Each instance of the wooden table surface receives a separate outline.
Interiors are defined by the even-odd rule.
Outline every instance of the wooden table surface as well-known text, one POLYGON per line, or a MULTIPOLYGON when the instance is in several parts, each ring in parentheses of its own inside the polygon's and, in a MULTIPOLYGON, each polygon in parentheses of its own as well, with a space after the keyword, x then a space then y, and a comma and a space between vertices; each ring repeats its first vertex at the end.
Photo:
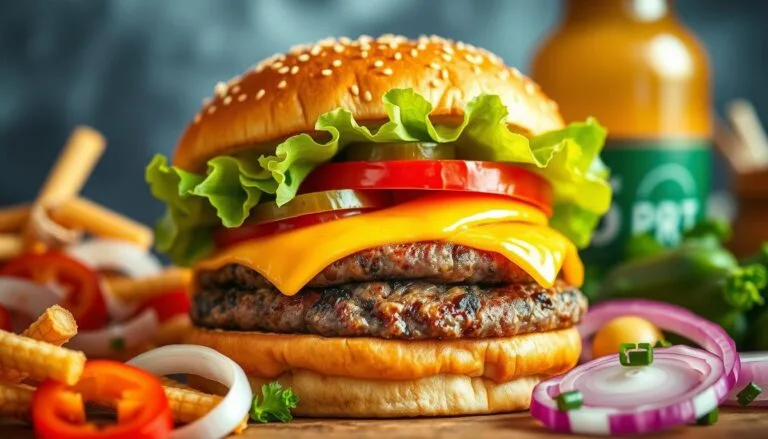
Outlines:
MULTIPOLYGON (((556 435, 547 431, 535 420, 526 413, 450 418, 379 420, 353 420, 301 419, 285 424, 274 423, 263 425, 252 425, 244 434, 236 437, 244 439, 284 438, 288 439, 355 438, 397 439, 402 438, 433 438, 448 439, 455 438, 528 439, 561 437, 576 438, 577 436, 556 435)), ((721 409, 719 424, 706 427, 694 426, 682 427, 651 436, 657 438, 697 439, 726 438, 738 439, 761 438, 768 438, 768 409, 727 409, 721 409)), ((33 439, 32 431, 27 427, 0 424, 0 439, 33 439)))

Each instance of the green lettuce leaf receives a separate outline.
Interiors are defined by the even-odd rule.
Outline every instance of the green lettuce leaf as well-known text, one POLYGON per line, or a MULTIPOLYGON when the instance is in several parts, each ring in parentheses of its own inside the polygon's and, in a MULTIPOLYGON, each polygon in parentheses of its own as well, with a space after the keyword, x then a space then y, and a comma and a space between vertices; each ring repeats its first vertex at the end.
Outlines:
POLYGON ((212 230, 217 227, 237 227, 245 221, 251 209, 267 194, 282 206, 295 197, 301 183, 315 167, 330 160, 350 143, 363 142, 381 143, 407 141, 456 142, 459 158, 514 163, 541 174, 552 184, 555 195, 555 209, 551 224, 567 236, 579 247, 586 246, 601 215, 607 211, 611 197, 607 170, 598 157, 605 139, 605 130, 593 119, 530 138, 509 130, 506 124, 507 109, 496 95, 480 95, 467 104, 463 121, 459 126, 435 126, 429 118, 431 104, 411 89, 393 89, 383 97, 389 120, 374 130, 358 124, 350 112, 341 108, 322 114, 315 123, 316 131, 328 133, 329 140, 323 143, 305 134, 295 135, 278 145, 274 155, 257 157, 248 152, 233 156, 220 156, 209 161, 205 175, 196 175, 168 165, 164 157, 156 156, 147 168, 146 177, 154 196, 165 202, 168 210, 156 227, 158 249, 168 254, 176 264, 186 265, 208 253, 212 247, 212 230))

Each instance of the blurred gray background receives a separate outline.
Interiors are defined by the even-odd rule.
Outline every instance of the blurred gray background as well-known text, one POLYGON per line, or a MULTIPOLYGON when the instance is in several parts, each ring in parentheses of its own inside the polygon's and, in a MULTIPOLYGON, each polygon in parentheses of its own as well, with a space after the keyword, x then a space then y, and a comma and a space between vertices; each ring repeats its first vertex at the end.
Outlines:
MULTIPOLYGON (((537 43, 558 20, 562 6, 559 0, 206 0, 0 0, 0 205, 32 200, 72 128, 78 124, 90 124, 105 133, 110 145, 83 194, 149 224, 160 215, 163 206, 150 197, 143 180, 143 168, 155 152, 170 153, 181 131, 217 81, 232 77, 272 53, 286 51, 292 44, 309 42, 329 36, 396 33, 413 37, 432 33, 472 43, 500 54, 507 63, 528 72, 530 57, 537 43)), ((746 97, 754 101, 759 111, 768 111, 766 44, 768 40, 768 1, 744 0, 678 0, 679 14, 708 47, 714 70, 717 109, 734 97, 746 97)))

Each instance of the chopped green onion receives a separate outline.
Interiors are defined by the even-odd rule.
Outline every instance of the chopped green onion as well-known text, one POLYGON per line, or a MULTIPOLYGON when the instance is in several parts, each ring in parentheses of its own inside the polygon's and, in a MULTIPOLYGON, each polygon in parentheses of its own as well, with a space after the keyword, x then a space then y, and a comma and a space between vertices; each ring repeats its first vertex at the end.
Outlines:
POLYGON ((126 347, 124 338, 118 337, 117 337, 110 340, 110 348, 115 351, 124 351, 126 347))
POLYGON ((697 425, 713 425, 718 422, 719 414, 719 410, 716 408, 710 412, 700 418, 696 420, 697 425))
POLYGON ((672 346, 672 343, 666 340, 659 340, 655 343, 654 348, 666 347, 668 347, 672 346))
POLYGON ((737 399, 740 406, 745 407, 755 400, 762 392, 761 388, 753 382, 750 382, 746 387, 737 394, 737 399))
POLYGON ((559 410, 564 411, 575 410, 580 408, 583 404, 583 396, 581 392, 577 390, 571 390, 573 391, 562 392, 557 398, 557 405, 559 410))
POLYGON ((653 347, 648 343, 621 343, 620 348, 619 357, 621 365, 626 366, 646 366, 652 364, 653 360, 653 347))

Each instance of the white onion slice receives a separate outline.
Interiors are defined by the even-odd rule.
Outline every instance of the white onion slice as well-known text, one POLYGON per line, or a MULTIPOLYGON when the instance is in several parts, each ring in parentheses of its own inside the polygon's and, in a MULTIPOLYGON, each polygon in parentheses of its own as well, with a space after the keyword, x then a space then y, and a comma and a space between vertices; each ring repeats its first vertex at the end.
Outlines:
POLYGON ((152 350, 139 355, 127 363, 141 368, 160 376, 175 374, 193 374, 219 383, 229 388, 227 395, 205 416, 194 422, 174 430, 169 437, 173 439, 202 439, 226 437, 236 428, 249 411, 253 397, 250 385, 242 368, 229 358, 210 348, 196 345, 169 345, 152 350))
POLYGON ((0 276, 0 305, 10 310, 23 313, 35 318, 43 313, 49 307, 59 303, 62 299, 61 295, 51 287, 39 284, 25 279, 8 276, 0 276))
POLYGON ((129 321, 124 323, 114 324, 98 330, 79 332, 70 342, 68 347, 85 352, 87 356, 107 357, 115 353, 114 340, 121 340, 124 349, 131 349, 147 341, 154 336, 159 327, 159 319, 154 309, 147 309, 129 321))
MULTIPOLYGON (((111 239, 92 239, 85 242, 67 248, 66 252, 93 269, 100 270, 112 270, 119 271, 130 277, 141 277, 154 275, 162 272, 162 264, 150 253, 129 242, 111 239)), ((104 294, 104 300, 111 318, 117 321, 122 321, 135 314, 139 304, 128 304, 117 299, 109 294, 104 294)))

